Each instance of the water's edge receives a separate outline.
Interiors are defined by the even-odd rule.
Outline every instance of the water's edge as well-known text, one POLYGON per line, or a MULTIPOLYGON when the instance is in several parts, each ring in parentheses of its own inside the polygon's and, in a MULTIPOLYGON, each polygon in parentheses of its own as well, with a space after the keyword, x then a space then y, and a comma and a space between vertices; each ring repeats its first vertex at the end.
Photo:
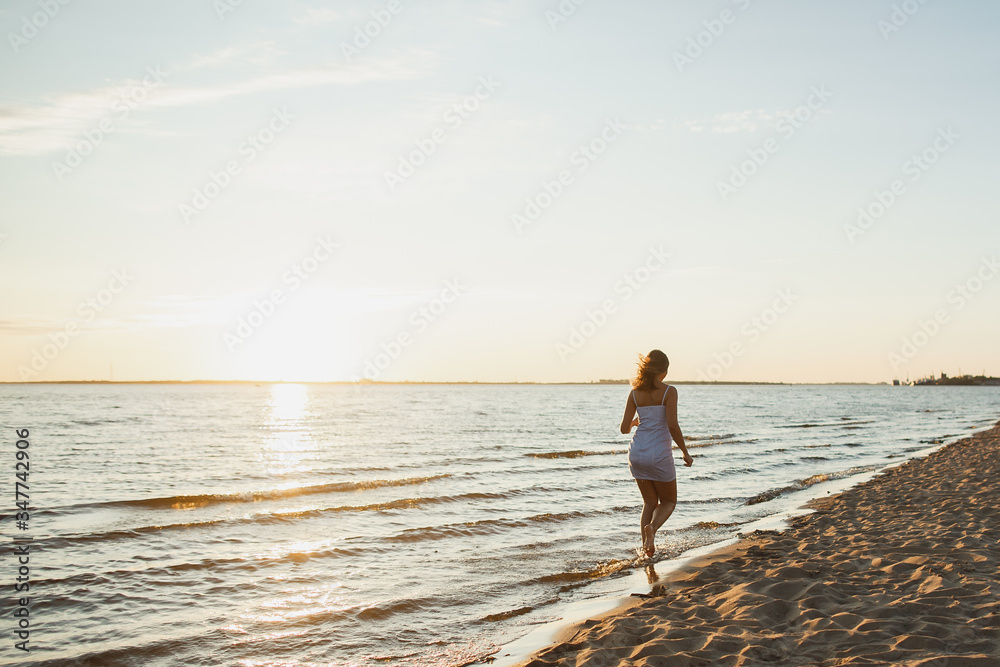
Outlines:
MULTIPOLYGON (((656 562, 655 566, 662 569, 655 582, 648 581, 644 571, 637 568, 625 581, 625 587, 618 586, 615 591, 606 591, 592 598, 564 605, 560 618, 539 625, 522 636, 505 644, 476 661, 464 663, 455 667, 486 665, 493 667, 513 667, 526 661, 540 651, 573 634, 587 620, 616 614, 635 604, 636 596, 649 594, 654 586, 669 584, 672 575, 700 560, 712 560, 725 555, 733 546, 744 540, 743 535, 759 530, 783 532, 789 527, 788 519, 813 513, 812 502, 822 496, 840 494, 910 461, 923 458, 954 443, 999 426, 999 422, 946 439, 939 444, 914 452, 903 460, 890 463, 877 470, 819 483, 795 493, 792 499, 798 504, 793 508, 786 508, 748 523, 734 536, 686 551, 677 557, 656 562)), ((610 582, 598 581, 591 585, 596 587, 610 582)))

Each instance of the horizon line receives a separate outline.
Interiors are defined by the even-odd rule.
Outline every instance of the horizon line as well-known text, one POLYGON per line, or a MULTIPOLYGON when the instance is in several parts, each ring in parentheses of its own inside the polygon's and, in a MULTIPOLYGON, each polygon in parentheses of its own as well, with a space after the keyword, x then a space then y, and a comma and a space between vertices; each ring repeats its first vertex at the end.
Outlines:
MULTIPOLYGON (((362 385, 529 385, 557 386, 562 385, 628 385, 632 382, 626 379, 614 380, 547 382, 535 381, 474 381, 422 380, 379 381, 366 379, 354 381, 335 381, 261 380, 212 380, 200 379, 198 380, 47 380, 25 381, 0 381, 4 385, 22 384, 26 385, 33 384, 250 384, 254 385, 271 384, 362 385)), ((865 385, 876 386, 885 385, 892 386, 890 382, 863 382, 859 381, 815 382, 757 381, 723 381, 677 380, 673 384, 706 385, 865 385)))

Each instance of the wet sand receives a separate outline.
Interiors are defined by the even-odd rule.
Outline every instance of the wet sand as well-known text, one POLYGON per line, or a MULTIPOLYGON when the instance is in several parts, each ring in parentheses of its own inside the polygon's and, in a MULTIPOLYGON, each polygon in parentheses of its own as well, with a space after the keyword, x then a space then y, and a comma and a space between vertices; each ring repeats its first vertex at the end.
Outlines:
POLYGON ((909 461, 839 495, 813 501, 814 513, 795 518, 786 532, 755 531, 737 544, 692 564, 653 589, 653 596, 567 630, 563 640, 522 662, 530 667, 628 665, 644 666, 811 665, 901 665, 927 667, 1000 666, 1000 425, 952 444, 921 459, 909 461))

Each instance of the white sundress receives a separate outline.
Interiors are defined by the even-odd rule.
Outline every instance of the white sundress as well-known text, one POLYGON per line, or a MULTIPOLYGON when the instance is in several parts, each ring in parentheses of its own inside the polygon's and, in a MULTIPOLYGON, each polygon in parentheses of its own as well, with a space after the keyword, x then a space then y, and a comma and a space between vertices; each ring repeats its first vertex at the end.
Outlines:
MULTIPOLYGON (((676 480, 676 473, 672 449, 672 441, 667 422, 665 402, 669 384, 660 405, 638 406, 636 401, 639 423, 629 445, 628 457, 630 474, 636 479, 668 482, 676 480)), ((631 396, 635 402, 634 389, 631 396)))

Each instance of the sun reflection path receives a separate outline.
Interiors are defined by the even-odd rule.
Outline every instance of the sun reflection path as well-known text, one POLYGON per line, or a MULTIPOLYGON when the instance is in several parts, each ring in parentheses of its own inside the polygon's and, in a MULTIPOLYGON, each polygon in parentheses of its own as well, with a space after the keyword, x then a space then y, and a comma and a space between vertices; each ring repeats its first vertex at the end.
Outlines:
POLYGON ((271 418, 276 421, 299 420, 306 416, 309 397, 308 386, 303 384, 293 384, 277 383, 272 385, 269 405, 271 412, 271 418))
POLYGON ((309 470, 308 462, 317 456, 317 443, 312 434, 309 424, 311 414, 309 408, 310 401, 309 386, 302 384, 289 384, 279 383, 272 385, 263 430, 259 459, 267 473, 273 475, 282 475, 309 470))

